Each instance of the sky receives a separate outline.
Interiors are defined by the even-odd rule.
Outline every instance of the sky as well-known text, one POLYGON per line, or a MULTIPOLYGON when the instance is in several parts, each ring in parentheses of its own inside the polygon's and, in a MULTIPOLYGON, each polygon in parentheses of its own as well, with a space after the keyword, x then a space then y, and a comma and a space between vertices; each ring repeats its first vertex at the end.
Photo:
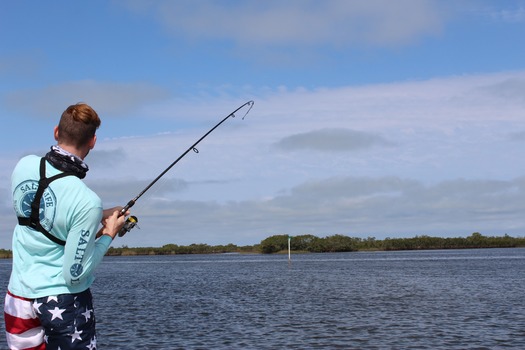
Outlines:
POLYGON ((12 207, 10 174, 20 157, 30 154, 44 155, 54 143, 53 129, 66 107, 81 101, 91 105, 102 119, 95 148, 85 160, 90 169, 84 182, 100 196, 106 208, 126 204, 219 121, 250 100, 255 102, 245 119, 246 106, 210 134, 197 146, 198 152, 190 151, 137 201, 132 210, 141 227, 114 241, 113 246, 141 247, 191 243, 253 245, 270 236, 311 234, 321 237, 337 234, 363 238, 412 237, 419 235, 463 238, 475 232, 490 236, 525 237, 525 0, 473 0, 451 1, 417 0, 381 0, 351 1, 337 0, 239 1, 184 0, 50 1, 0 1, 0 248, 9 249, 16 218, 12 207))

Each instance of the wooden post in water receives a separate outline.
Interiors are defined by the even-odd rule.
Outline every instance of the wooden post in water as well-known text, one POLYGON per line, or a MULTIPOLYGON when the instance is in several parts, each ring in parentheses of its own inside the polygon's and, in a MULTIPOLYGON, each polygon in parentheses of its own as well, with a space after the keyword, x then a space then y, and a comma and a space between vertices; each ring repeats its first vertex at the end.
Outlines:
POLYGON ((289 234, 288 239, 288 261, 290 264, 291 260, 291 237, 289 234))

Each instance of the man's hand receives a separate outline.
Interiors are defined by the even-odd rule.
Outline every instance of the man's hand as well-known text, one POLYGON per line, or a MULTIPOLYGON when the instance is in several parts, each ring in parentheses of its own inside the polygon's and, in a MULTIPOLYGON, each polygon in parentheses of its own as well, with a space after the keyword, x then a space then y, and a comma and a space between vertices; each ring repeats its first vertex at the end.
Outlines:
POLYGON ((103 217, 101 221, 103 226, 98 232, 96 237, 98 238, 103 235, 109 235, 113 240, 120 230, 124 225, 126 218, 130 213, 128 209, 123 215, 120 214, 123 208, 124 207, 119 206, 115 207, 103 210, 103 217))
MULTIPOLYGON (((103 214, 101 222, 104 226, 104 221, 116 211, 120 212, 123 208, 122 206, 118 206, 114 207, 106 209, 103 210, 103 214)), ((126 214, 127 215, 130 213, 126 214)))

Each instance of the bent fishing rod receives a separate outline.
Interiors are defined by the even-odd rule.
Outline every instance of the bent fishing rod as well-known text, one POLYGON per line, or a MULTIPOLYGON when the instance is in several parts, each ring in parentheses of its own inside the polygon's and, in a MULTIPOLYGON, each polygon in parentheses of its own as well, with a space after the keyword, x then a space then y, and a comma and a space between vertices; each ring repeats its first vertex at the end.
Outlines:
MULTIPOLYGON (((128 202, 120 211, 120 215, 124 215, 131 207, 133 207, 137 200, 146 192, 163 176, 175 165, 192 150, 196 153, 200 153, 196 147, 196 146, 212 132, 228 119, 230 118, 235 118, 235 114, 245 107, 248 107, 248 110, 244 113, 243 120, 250 111, 254 104, 254 100, 250 100, 240 106, 232 112, 225 117, 218 123, 207 132, 193 144, 185 151, 162 172, 148 185, 135 197, 128 202)), ((121 229, 118 234, 119 237, 122 237, 134 227, 136 226, 138 219, 134 216, 129 216, 124 225, 121 229)))

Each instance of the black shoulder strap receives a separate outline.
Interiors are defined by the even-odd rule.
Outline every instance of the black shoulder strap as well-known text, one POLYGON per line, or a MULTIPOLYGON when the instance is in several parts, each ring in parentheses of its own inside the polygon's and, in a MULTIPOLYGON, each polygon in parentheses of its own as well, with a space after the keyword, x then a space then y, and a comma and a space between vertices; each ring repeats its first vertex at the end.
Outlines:
POLYGON ((51 182, 60 178, 71 175, 76 175, 71 172, 64 172, 53 176, 49 178, 45 178, 45 158, 41 158, 40 167, 40 178, 38 188, 32 203, 31 204, 31 213, 30 217, 18 217, 19 224, 24 226, 28 226, 40 232, 52 241, 60 245, 64 246, 66 242, 54 236, 50 233, 41 225, 40 218, 40 203, 44 192, 51 182))

